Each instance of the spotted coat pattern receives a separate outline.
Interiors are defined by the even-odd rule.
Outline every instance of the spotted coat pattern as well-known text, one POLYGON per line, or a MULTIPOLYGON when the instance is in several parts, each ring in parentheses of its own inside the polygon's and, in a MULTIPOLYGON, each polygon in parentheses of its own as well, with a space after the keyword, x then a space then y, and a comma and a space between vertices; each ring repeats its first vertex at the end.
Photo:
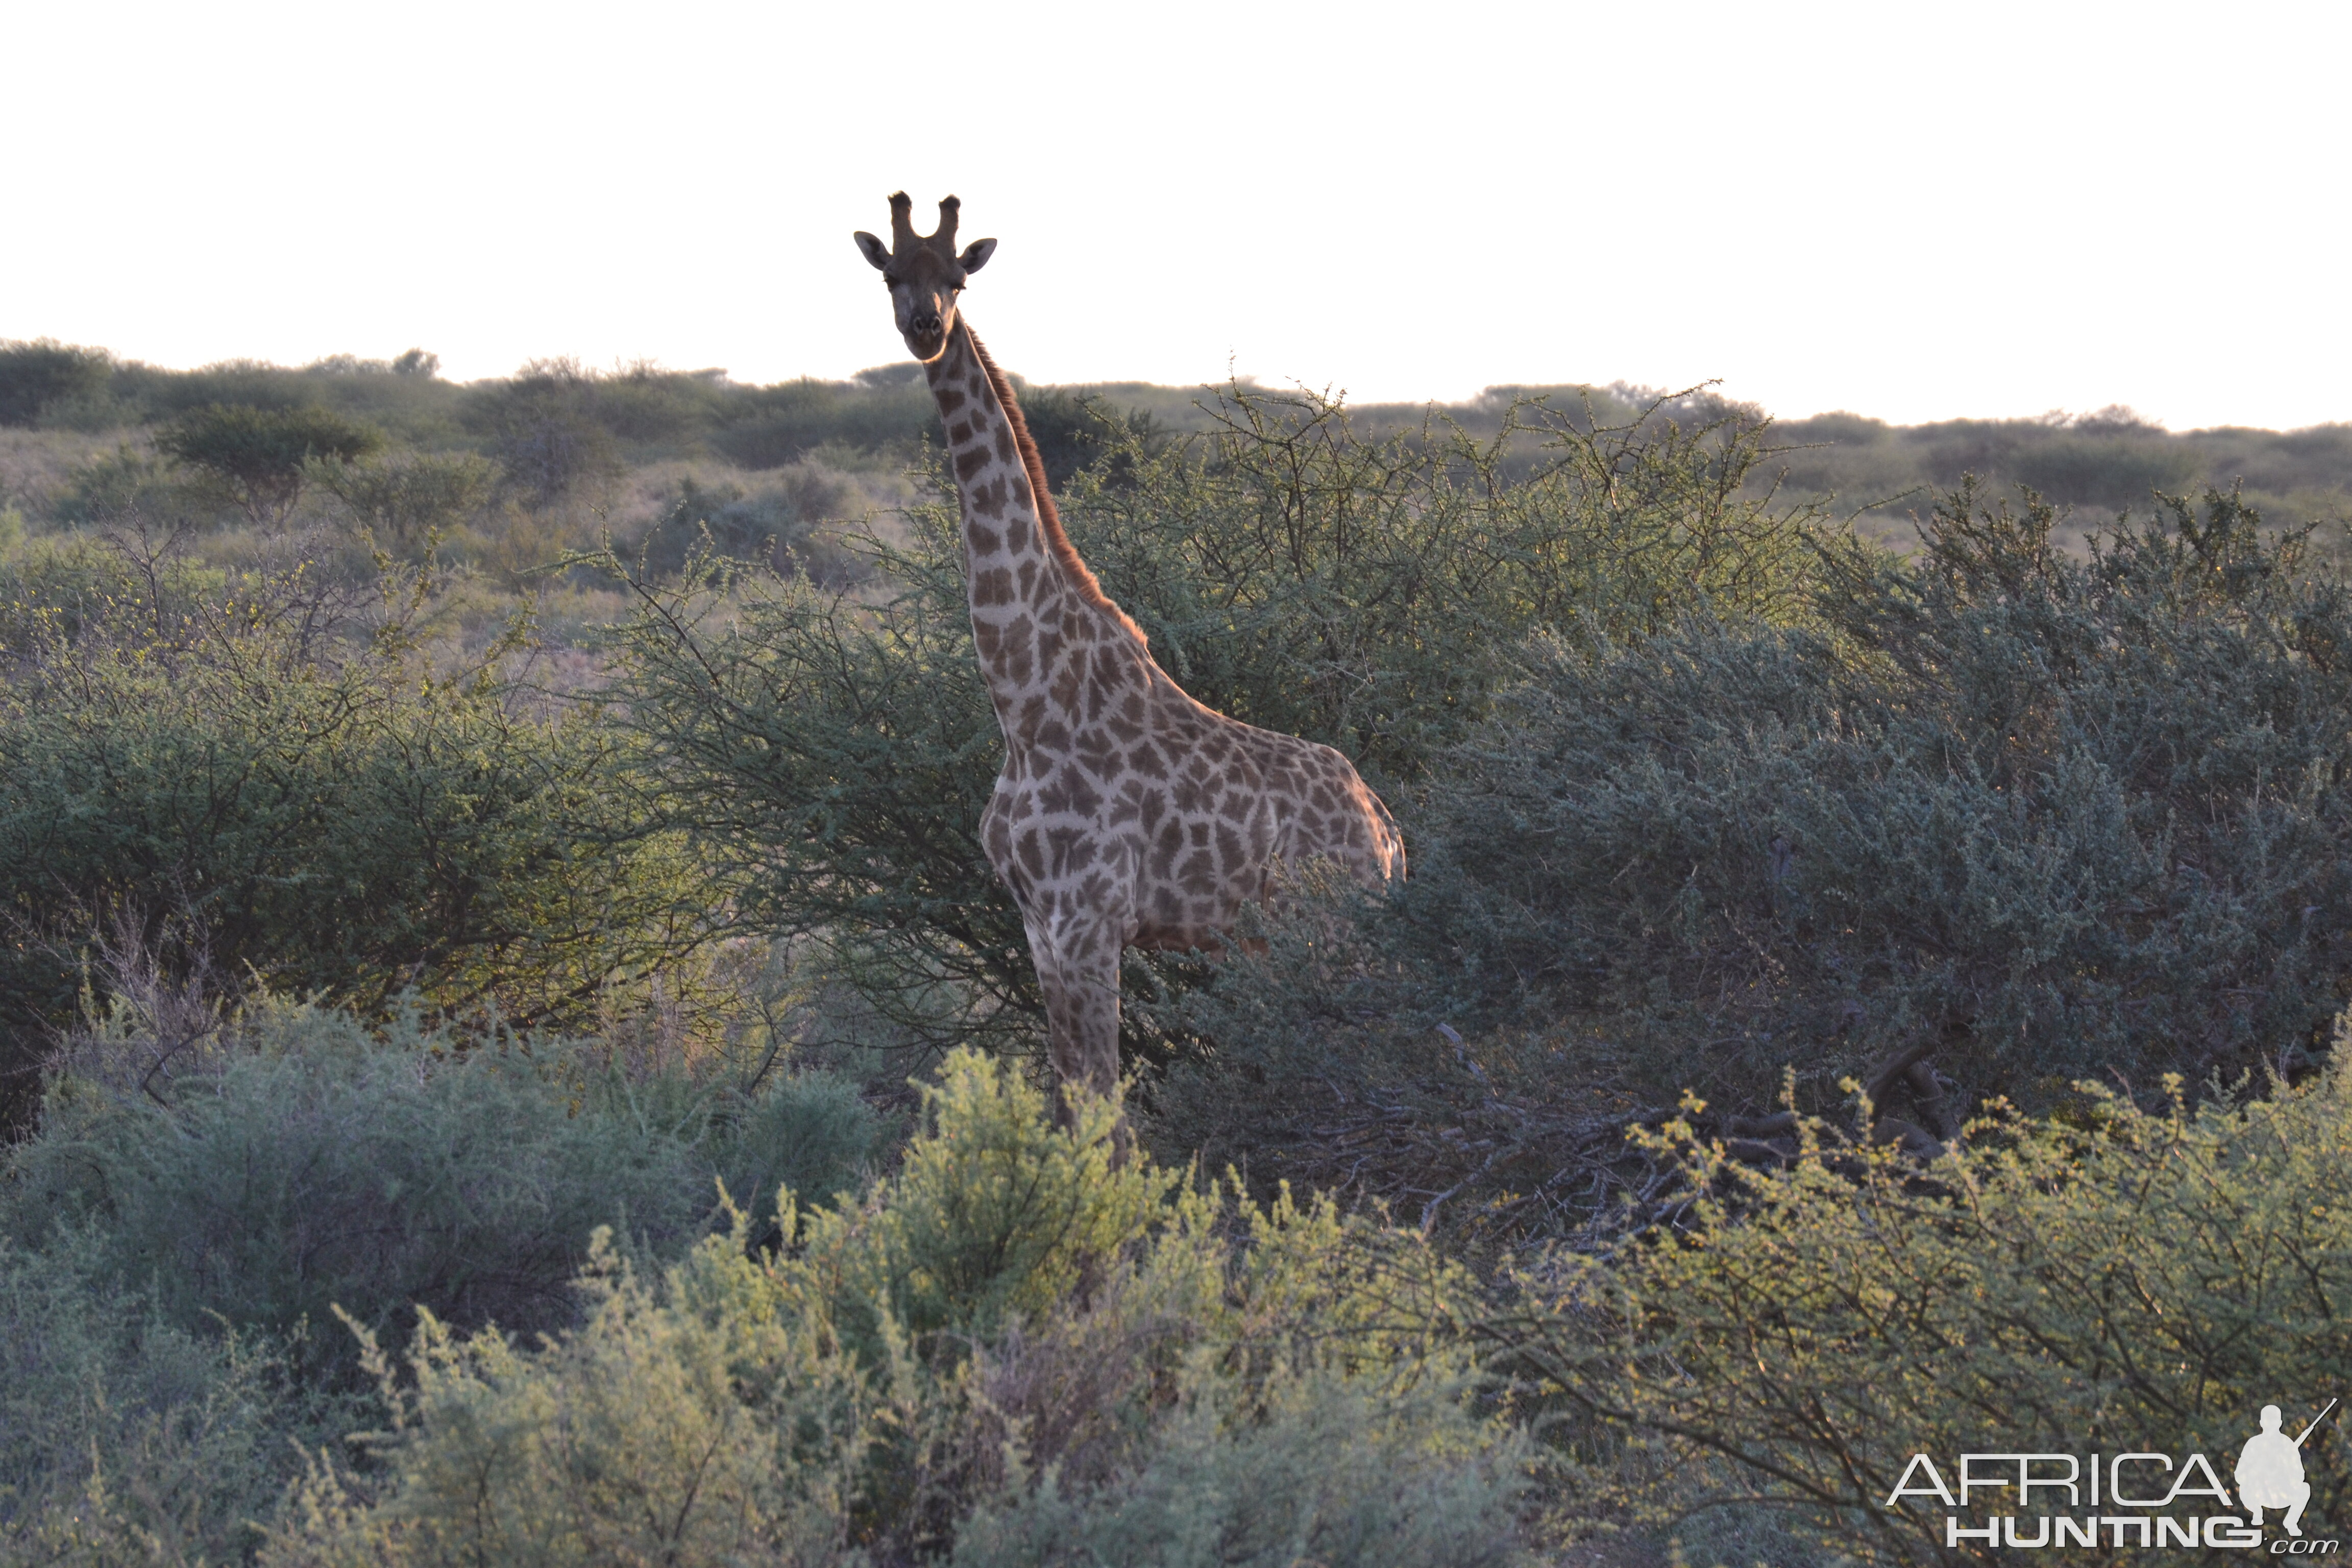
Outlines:
POLYGON ((925 366, 944 426, 961 506, 964 560, 974 641, 1005 743, 1005 761, 982 823, 986 855, 1019 907, 1047 1005, 1051 1058, 1062 1080, 1108 1094, 1117 1085, 1121 948, 1217 949, 1244 903, 1265 900, 1283 867, 1325 856, 1368 887, 1404 875, 1402 846, 1391 815, 1345 757, 1329 747, 1241 723, 1192 700, 1154 662, 1142 634, 1102 593, 1062 534, 1012 395, 959 314, 940 354, 925 366))

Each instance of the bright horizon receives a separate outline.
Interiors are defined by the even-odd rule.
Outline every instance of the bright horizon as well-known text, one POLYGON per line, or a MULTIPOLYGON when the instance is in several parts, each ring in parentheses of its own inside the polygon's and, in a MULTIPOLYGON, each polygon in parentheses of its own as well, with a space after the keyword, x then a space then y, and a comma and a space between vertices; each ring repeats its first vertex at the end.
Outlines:
POLYGON ((424 4, 395 11, 261 5, 12 8, 0 38, 25 70, 5 111, 15 147, 11 240, 0 253, 0 338, 60 338, 163 365, 433 351, 454 380, 502 375, 537 356, 725 369, 740 382, 837 376, 905 357, 851 230, 887 231, 887 193, 908 189, 927 230, 940 195, 962 196, 965 236, 1003 241, 966 305, 1000 360, 1037 382, 1303 383, 1368 401, 1459 400, 1497 383, 1699 383, 1793 417, 1840 407, 1904 424, 2127 405, 2175 429, 2352 420, 2340 279, 2347 238, 2332 106, 2352 24, 2344 8, 2107 5, 1685 6, 1656 21, 1615 6, 1504 5, 1465 23, 1436 11, 1213 4, 1147 14, 1077 5, 629 8, 424 4))

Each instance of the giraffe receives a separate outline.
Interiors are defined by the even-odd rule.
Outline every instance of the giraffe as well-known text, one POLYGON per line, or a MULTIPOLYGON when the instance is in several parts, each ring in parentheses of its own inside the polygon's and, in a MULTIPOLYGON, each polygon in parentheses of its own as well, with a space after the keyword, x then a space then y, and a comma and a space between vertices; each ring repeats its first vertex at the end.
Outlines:
POLYGON ((1219 950, 1244 904, 1266 900, 1283 867, 1326 857, 1368 888, 1404 876, 1402 842, 1389 810, 1337 750, 1237 721, 1192 699, 1152 659, 1146 637, 1107 595, 1065 534, 1013 392, 958 310, 958 294, 996 249, 992 237, 955 250, 960 201, 943 199, 935 234, 917 237, 907 194, 891 195, 892 245, 861 230, 854 238, 889 288, 899 333, 923 368, 939 409, 961 502, 962 554, 974 644, 1005 744, 1005 759, 980 826, 986 857, 1018 906, 1047 1009, 1049 1058, 1063 1087, 1056 1115, 1067 1121, 1070 1087, 1108 1097, 1118 1090, 1119 963, 1123 948, 1219 950))

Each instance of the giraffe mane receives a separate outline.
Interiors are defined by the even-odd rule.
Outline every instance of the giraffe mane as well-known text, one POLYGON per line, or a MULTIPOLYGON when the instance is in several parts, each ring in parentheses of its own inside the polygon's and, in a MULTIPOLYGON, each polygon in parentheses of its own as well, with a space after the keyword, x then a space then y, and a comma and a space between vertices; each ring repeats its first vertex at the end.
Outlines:
POLYGON ((1042 461, 1009 381, 967 323, 960 323, 968 335, 977 357, 1005 415, 1028 477, 1041 534, 1083 602, 1108 613, 1118 626, 1148 647, 1149 640, 1140 628, 1101 588, 1099 582, 1068 540, 1049 491, 1042 461))

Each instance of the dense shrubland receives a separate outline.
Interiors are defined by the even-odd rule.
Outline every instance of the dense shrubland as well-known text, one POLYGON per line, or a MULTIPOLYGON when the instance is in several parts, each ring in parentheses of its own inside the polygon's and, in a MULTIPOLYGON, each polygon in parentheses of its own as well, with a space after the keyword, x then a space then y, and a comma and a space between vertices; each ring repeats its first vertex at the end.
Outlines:
MULTIPOLYGON (((2333 541, 2200 476, 2218 434, 2174 438, 2113 415, 2024 430, 1791 429, 1706 396, 1507 396, 1416 420, 1247 388, 1176 409, 1137 389, 1030 397, 1073 537, 1181 681, 1227 712, 1342 747, 1399 810, 1415 876, 1380 900, 1307 879, 1243 952, 1132 962, 1127 1045, 1145 1158, 1114 1168, 1104 1107, 1059 1131, 1044 1115, 1035 990, 1017 921, 972 841, 998 740, 969 651, 951 503, 922 446, 929 405, 905 367, 784 387, 550 361, 470 388, 440 382, 428 358, 168 373, 37 343, 0 351, 0 1067, 12 1142, 0 1184, 0 1542, 45 1562, 1580 1563, 1938 1561, 1940 1535, 1880 1502, 1913 1450, 2230 1447, 2260 1403, 2340 1383, 2351 1117, 2330 1024, 2347 1004, 2352 619, 2333 541), (1920 475, 1951 479, 1894 556, 1822 502, 1886 494, 1920 475), (1937 463, 2136 507, 2086 544, 2082 517, 1937 463)), ((2328 436, 2240 440, 2265 494, 2320 494, 2328 436)), ((2324 1443, 2315 1513, 2352 1500, 2324 1443)))
POLYGON ((126 964, 231 996, 255 986, 382 1012, 401 995, 446 1013, 494 1011, 512 1026, 572 1024, 690 953, 708 937, 709 918, 691 906, 692 868, 621 784, 625 739, 570 713, 531 710, 478 671, 433 668, 416 647, 431 584, 394 570, 367 584, 316 555, 226 570, 163 546, 39 542, 0 567, 8 682, 0 691, 0 911, 10 939, 0 953, 0 1067, 18 1088, 47 1041, 81 1010, 94 973, 126 964))
POLYGON ((1275 931, 1265 957, 1236 961, 1196 1007, 1196 1026, 1223 1048, 1180 1063, 1182 1138, 1229 1153, 1280 1152, 1279 1171, 1320 1182, 1366 1163, 1365 1142, 1402 1142, 1365 1169, 1412 1173, 1391 1195, 1433 1194, 1469 1176, 1539 1229, 1581 1222, 1570 1189, 1603 1192, 1619 1123, 1658 1115, 1691 1087, 1736 1113, 1770 1102, 1786 1068, 1804 1110, 1832 1107, 1848 1078, 1873 1083, 1895 1134, 1947 1140, 1979 1100, 2002 1094, 2036 1111, 2064 1106, 2085 1077, 2145 1092, 2167 1071, 2199 1082, 2310 1071, 2347 997, 2347 837, 2346 592, 2292 537, 2266 537, 2239 500, 2215 494, 2117 530, 2087 562, 2053 549, 2046 506, 2012 510, 1963 491, 1922 522, 1924 550, 1906 564, 1824 542, 1808 623, 1758 626, 1708 609, 1642 640, 1538 638, 1492 720, 1449 755, 1418 796, 1415 880, 1398 900, 1357 915, 1351 950, 1306 952, 1315 933, 1275 931), (1456 1150, 1429 1146, 1429 1122, 1470 1129, 1456 1150), (1466 1051, 1427 1049, 1439 1025, 1472 1038, 1466 1051), (1375 1110, 1429 1098, 1400 1131, 1375 1110))

